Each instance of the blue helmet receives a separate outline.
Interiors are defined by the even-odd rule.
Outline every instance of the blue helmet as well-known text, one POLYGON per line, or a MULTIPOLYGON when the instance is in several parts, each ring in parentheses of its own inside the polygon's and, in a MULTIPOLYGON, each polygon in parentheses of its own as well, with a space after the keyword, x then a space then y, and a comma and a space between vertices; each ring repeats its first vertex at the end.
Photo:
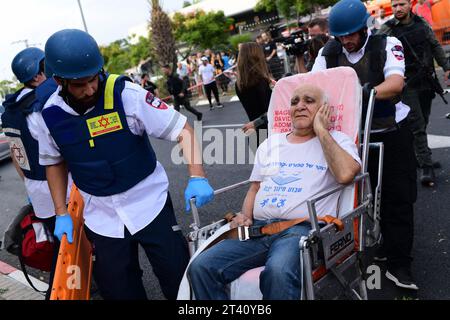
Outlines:
POLYGON ((11 66, 12 70, 19 82, 25 83, 33 79, 39 72, 40 67, 40 63, 45 57, 44 51, 38 48, 30 47, 23 50, 16 55, 12 61, 11 66))
POLYGON ((52 69, 50 68, 52 67, 49 67, 47 62, 45 61, 44 67, 44 71, 47 78, 49 78, 53 77, 54 73, 52 69))
POLYGON ((64 29, 53 34, 47 41, 45 47, 45 53, 47 69, 51 70, 54 76, 66 79, 78 79, 94 75, 100 72, 104 66, 104 61, 97 44, 93 37, 83 31, 75 29, 64 29))
POLYGON ((341 0, 333 6, 330 12, 329 17, 329 26, 330 34, 334 36, 343 36, 351 34, 360 30, 366 27, 368 17, 370 16, 364 4, 359 0, 341 0))

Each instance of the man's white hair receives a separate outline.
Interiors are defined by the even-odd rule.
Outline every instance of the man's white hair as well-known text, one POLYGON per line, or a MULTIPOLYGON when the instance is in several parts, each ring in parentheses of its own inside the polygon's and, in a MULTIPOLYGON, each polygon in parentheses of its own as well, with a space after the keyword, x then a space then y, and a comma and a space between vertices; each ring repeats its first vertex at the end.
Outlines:
POLYGON ((294 89, 294 93, 295 92, 299 89, 305 86, 309 86, 316 87, 321 93, 320 99, 322 104, 328 104, 329 100, 329 98, 327 94, 321 87, 317 85, 307 84, 302 84, 294 89))

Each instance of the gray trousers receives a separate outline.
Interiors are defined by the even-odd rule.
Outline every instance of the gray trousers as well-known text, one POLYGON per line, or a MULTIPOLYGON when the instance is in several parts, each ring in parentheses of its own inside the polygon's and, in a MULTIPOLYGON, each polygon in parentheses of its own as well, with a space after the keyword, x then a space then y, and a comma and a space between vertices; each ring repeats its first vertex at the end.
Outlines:
POLYGON ((411 108, 411 110, 407 118, 412 132, 414 136, 414 146, 417 162, 420 167, 428 166, 432 166, 432 152, 428 145, 427 134, 426 130, 429 122, 432 101, 435 96, 434 92, 430 90, 422 90, 415 88, 410 88, 406 87, 403 92, 402 97, 402 101, 411 108))

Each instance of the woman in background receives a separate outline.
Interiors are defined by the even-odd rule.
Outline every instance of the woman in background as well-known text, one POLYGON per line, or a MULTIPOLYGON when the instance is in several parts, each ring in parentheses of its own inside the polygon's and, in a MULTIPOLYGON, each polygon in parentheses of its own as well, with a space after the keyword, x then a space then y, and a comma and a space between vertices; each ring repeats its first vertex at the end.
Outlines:
MULTIPOLYGON (((237 66, 237 80, 235 85, 237 94, 246 112, 250 122, 243 127, 244 132, 248 132, 251 129, 267 129, 267 121, 254 121, 267 113, 272 92, 271 85, 273 81, 270 76, 264 53, 260 45, 254 42, 249 42, 240 44, 237 66)), ((267 130, 265 136, 260 136, 259 131, 257 136, 258 145, 266 138, 267 130)))

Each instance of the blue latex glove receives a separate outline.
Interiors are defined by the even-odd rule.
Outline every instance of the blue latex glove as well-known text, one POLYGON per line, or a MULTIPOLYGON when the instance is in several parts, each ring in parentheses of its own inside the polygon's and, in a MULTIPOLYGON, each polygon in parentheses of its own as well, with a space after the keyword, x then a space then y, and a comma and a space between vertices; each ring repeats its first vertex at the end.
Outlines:
POLYGON ((73 242, 73 223, 70 215, 68 213, 67 215, 61 216, 56 216, 54 235, 61 241, 63 234, 66 234, 68 242, 71 243, 73 242))
POLYGON ((195 203, 198 208, 204 205, 212 200, 214 196, 214 191, 209 184, 207 178, 195 177, 194 178, 190 178, 187 187, 185 191, 185 197, 186 211, 191 211, 190 200, 193 197, 197 198, 195 203))

